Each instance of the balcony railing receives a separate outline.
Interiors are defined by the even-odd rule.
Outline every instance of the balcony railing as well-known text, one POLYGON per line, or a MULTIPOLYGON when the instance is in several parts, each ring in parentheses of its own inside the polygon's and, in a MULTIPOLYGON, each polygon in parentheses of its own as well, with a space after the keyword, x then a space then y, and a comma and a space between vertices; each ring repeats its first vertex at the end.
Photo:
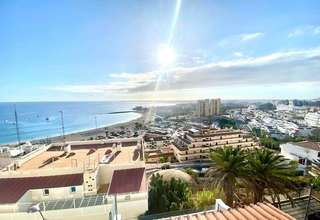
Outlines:
MULTIPOLYGON (((27 212, 30 207, 34 205, 39 203, 41 211, 45 211, 65 209, 81 208, 93 206, 105 205, 112 204, 114 197, 106 194, 98 194, 91 196, 86 196, 79 198, 61 199, 57 200, 41 201, 37 202, 35 201, 33 202, 17 203, 17 209, 14 205, 16 204, 4 204, 0 205, 0 213, 27 212), (12 207, 11 209, 8 207, 12 207)), ((117 202, 133 201, 145 199, 147 198, 147 192, 140 192, 142 193, 136 192, 138 193, 118 194, 117 197, 117 202)))

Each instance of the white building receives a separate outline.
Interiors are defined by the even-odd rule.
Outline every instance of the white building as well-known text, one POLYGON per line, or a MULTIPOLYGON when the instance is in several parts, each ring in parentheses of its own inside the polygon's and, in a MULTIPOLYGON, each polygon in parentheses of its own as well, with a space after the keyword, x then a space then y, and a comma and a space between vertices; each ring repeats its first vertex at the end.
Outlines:
POLYGON ((320 158, 320 144, 315 142, 301 141, 303 142, 292 142, 280 145, 281 151, 281 155, 288 159, 296 161, 299 163, 299 167, 302 171, 308 165, 309 165, 314 161, 318 161, 320 158))
POLYGON ((14 162, 15 166, 9 167, 0 172, 0 220, 13 219, 19 220, 30 219, 41 220, 39 212, 27 213, 36 204, 45 219, 60 220, 66 219, 75 220, 95 219, 104 220, 116 212, 121 219, 135 219, 148 210, 148 188, 145 171, 145 164, 141 156, 140 138, 129 138, 127 139, 116 139, 108 141, 94 141, 70 142, 69 149, 61 149, 61 146, 50 145, 25 157, 21 158, 14 162), (112 157, 107 163, 102 160, 107 155, 112 157))
POLYGON ((317 112, 310 112, 306 114, 305 119, 306 124, 313 127, 320 127, 320 114, 317 112))

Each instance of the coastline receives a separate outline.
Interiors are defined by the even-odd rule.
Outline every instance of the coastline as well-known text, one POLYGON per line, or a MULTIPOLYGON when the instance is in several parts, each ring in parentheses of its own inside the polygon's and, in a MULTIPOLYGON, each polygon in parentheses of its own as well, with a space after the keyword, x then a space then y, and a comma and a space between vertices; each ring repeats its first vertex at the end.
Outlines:
MULTIPOLYGON (((140 123, 144 124, 146 120, 146 115, 148 115, 144 112, 136 112, 136 113, 141 115, 137 118, 126 122, 122 122, 105 126, 98 128, 91 129, 83 131, 75 132, 68 134, 65 135, 65 141, 79 141, 84 140, 95 139, 99 136, 106 136, 106 130, 109 132, 122 130, 121 129, 121 128, 130 129, 135 127, 135 123, 140 123)), ((42 138, 29 141, 32 143, 46 143, 48 142, 52 143, 59 142, 63 142, 63 135, 58 135, 60 136, 56 136, 47 138, 42 138)))

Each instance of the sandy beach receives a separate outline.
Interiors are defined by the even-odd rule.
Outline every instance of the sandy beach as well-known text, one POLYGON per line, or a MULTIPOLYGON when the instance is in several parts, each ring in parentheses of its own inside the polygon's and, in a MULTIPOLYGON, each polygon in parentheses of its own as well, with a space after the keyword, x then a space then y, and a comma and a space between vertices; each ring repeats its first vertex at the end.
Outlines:
MULTIPOLYGON (((102 127, 96 129, 92 129, 84 131, 77 132, 65 135, 65 141, 77 141, 95 139, 100 136, 101 137, 105 137, 106 135, 106 131, 110 132, 114 131, 127 130, 133 130, 135 126, 136 123, 139 123, 144 124, 146 121, 147 113, 137 112, 137 113, 141 115, 137 118, 133 120, 127 122, 119 123, 113 125, 102 127)), ((62 136, 58 136, 41 139, 30 141, 33 143, 46 143, 63 142, 63 136, 61 135, 62 136)))

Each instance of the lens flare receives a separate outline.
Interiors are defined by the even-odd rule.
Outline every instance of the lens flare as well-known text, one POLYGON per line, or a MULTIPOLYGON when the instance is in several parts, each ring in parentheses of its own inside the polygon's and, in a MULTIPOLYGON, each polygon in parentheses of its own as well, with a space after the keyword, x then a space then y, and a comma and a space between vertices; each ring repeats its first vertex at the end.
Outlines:
POLYGON ((161 66, 167 66, 171 64, 175 61, 176 55, 174 49, 168 45, 161 45, 158 50, 158 60, 161 66))

